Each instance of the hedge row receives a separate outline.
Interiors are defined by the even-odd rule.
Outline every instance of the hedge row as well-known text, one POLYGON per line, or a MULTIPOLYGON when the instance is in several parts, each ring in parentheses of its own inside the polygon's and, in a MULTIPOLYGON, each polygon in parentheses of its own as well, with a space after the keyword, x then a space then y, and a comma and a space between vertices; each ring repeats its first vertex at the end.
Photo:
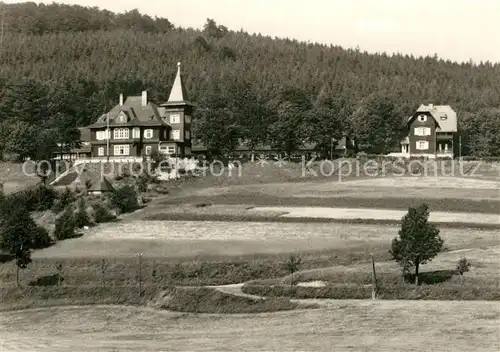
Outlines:
MULTIPOLYGON (((401 159, 401 157, 385 155, 386 154, 366 154, 358 153, 356 157, 357 159, 361 159, 366 160, 371 159, 380 160, 380 159, 396 161, 401 159)), ((461 159, 463 161, 475 161, 496 162, 500 162, 500 157, 494 157, 492 156, 488 157, 468 156, 462 156, 461 159)), ((413 156, 408 160, 423 160, 421 161, 429 160, 433 160, 426 157, 421 157, 413 156)), ((448 161, 452 159, 437 159, 439 160, 448 161)), ((456 158, 455 160, 461 160, 456 158)))
MULTIPOLYGON (((399 300, 495 300, 500 300, 500 291, 498 285, 479 286, 457 285, 425 285, 417 286, 409 284, 400 284, 398 285, 385 285, 378 288, 377 295, 378 299, 399 300)), ((266 297, 283 297, 299 299, 369 299, 372 295, 372 290, 371 285, 336 285, 321 287, 306 287, 287 285, 274 285, 276 286, 247 284, 243 286, 243 292, 254 295, 266 297)))

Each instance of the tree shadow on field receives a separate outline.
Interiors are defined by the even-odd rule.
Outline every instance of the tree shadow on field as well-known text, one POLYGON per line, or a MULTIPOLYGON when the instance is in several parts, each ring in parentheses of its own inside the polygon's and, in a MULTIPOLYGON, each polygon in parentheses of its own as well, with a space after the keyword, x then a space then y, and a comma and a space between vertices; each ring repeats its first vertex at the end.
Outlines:
POLYGON ((0 253, 0 264, 9 262, 15 258, 12 254, 6 253, 0 253))
POLYGON ((28 285, 31 286, 54 286, 58 284, 58 282, 60 282, 64 281, 64 278, 59 276, 59 274, 52 274, 54 275, 49 275, 40 277, 35 280, 30 281, 28 285))
POLYGON ((82 232, 75 232, 75 233, 70 236, 69 235, 66 239, 65 237, 66 241, 68 239, 76 239, 81 237, 85 234, 82 232))
MULTIPOLYGON (((419 284, 425 284, 430 285, 442 283, 451 280, 456 273, 456 271, 452 270, 435 270, 437 271, 423 272, 419 273, 419 284)), ((415 273, 405 275, 405 281, 409 283, 415 283, 415 273)))

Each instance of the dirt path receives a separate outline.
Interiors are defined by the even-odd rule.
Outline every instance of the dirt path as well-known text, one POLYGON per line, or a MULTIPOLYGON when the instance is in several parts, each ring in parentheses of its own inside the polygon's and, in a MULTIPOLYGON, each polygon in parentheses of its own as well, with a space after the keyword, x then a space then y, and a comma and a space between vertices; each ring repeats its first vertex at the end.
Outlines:
POLYGON ((264 300, 267 298, 260 296, 243 293, 242 288, 245 283, 239 283, 237 284, 226 285, 218 286, 205 286, 208 288, 212 288, 224 293, 236 296, 249 298, 251 299, 260 300, 264 300))

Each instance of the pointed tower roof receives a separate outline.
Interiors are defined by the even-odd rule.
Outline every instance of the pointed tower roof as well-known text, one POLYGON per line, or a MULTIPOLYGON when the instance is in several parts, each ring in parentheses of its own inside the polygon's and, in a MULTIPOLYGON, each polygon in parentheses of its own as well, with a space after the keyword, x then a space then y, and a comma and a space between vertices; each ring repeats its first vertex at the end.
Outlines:
POLYGON ((184 105, 195 105, 188 101, 188 99, 181 73, 181 64, 179 61, 177 64, 177 73, 170 93, 168 101, 161 106, 184 105))

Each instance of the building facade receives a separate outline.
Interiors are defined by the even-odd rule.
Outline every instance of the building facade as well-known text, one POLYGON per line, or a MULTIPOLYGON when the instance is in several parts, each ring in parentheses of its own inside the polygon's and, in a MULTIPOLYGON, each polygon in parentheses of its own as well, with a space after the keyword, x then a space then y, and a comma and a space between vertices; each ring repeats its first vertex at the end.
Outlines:
POLYGON ((123 94, 120 94, 119 103, 109 111, 98 118, 96 122, 80 130, 82 148, 72 150, 64 153, 63 158, 80 159, 78 158, 125 160, 144 158, 155 152, 183 158, 191 156, 191 124, 193 111, 195 106, 188 100, 181 74, 181 64, 178 62, 177 73, 167 102, 158 105, 148 100, 148 92, 144 90, 140 96, 129 96, 124 100, 123 94))
POLYGON ((401 153, 403 157, 424 157, 432 159, 439 158, 454 158, 460 156, 460 136, 458 131, 457 114, 449 105, 441 105, 435 106, 431 104, 429 105, 421 105, 413 115, 409 117, 405 127, 406 136, 401 142, 401 153))

